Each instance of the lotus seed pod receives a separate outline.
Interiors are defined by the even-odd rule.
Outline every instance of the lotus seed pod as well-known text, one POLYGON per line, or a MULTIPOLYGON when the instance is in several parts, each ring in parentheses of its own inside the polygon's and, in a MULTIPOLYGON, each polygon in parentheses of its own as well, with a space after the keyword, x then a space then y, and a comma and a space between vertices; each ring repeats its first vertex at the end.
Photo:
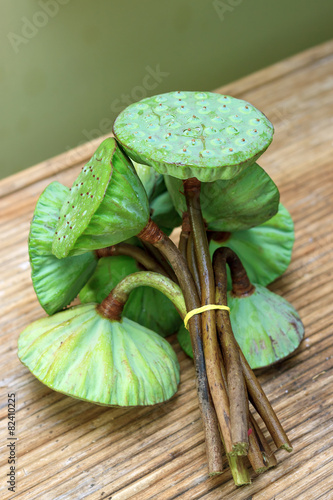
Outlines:
POLYGON ((252 369, 262 368, 278 362, 291 354, 299 347, 304 335, 304 326, 295 308, 285 299, 260 285, 255 285, 255 290, 251 295, 243 297, 237 297, 228 291, 228 304, 230 308, 230 316, 232 328, 236 339, 252 369))
MULTIPOLYGON (((170 300, 161 292, 155 289, 148 287, 138 287, 132 291, 124 307, 123 316, 132 320, 164 337, 177 331, 182 321, 176 309, 170 300)), ((94 274, 81 291, 79 296, 82 303, 97 302, 101 302, 107 297, 110 292, 122 279, 131 274, 139 271, 139 268, 133 258, 126 256, 114 256, 100 258, 94 274)))
MULTIPOLYGON (((234 296, 232 292, 228 292, 228 305, 230 309, 230 319, 234 335, 240 347, 252 369, 267 367, 283 359, 291 354, 299 347, 304 335, 304 328, 301 320, 296 310, 290 303, 280 296, 257 284, 253 293, 249 296, 239 297, 234 296)), ((180 345, 187 355, 193 358, 193 354, 189 333, 182 324, 177 336, 180 345)))
POLYGON ((178 214, 174 206, 165 184, 163 175, 157 173, 153 168, 133 162, 136 171, 146 190, 149 201, 150 213, 152 219, 160 228, 165 234, 169 235, 173 229, 181 225, 182 221, 181 217, 178 214))
POLYGON ((68 188, 57 182, 52 182, 44 191, 38 199, 31 224, 28 243, 32 282, 39 302, 47 314, 53 314, 66 306, 74 299, 93 273, 97 265, 97 259, 94 253, 90 252, 77 256, 59 259, 52 254, 52 243, 61 207, 69 192, 68 188))
POLYGON ((208 92, 200 92, 179 91, 149 97, 127 107, 116 119, 113 130, 116 138, 131 159, 137 162, 154 167, 157 172, 183 179, 194 177, 204 182, 210 182, 220 179, 230 179, 255 162, 271 143, 273 134, 273 127, 266 116, 248 102, 225 95, 208 92))
MULTIPOLYGON (((165 234, 169 235, 173 229, 181 225, 182 223, 182 219, 176 210, 172 201, 171 197, 165 186, 165 191, 153 198, 150 202, 150 206, 151 218, 162 230, 165 234)), ((165 185, 163 181, 164 187, 165 185)))
POLYGON ((113 138, 107 138, 98 148, 91 159, 85 166, 72 186, 71 191, 64 203, 60 213, 52 248, 53 253, 59 258, 83 253, 115 244, 136 235, 147 223, 149 216, 148 198, 131 162, 122 152, 113 138))
MULTIPOLYGON (((237 253, 241 260, 251 281, 259 284, 265 286, 272 282, 285 272, 290 262, 294 240, 294 227, 292 219, 286 208, 280 202, 278 213, 269 220, 259 226, 243 231, 239 231, 228 234, 221 234, 220 237, 224 240, 219 242, 214 240, 210 241, 210 251, 212 257, 215 250, 222 246, 227 246, 237 253)), ((231 290, 231 283, 230 274, 228 269, 228 286, 231 290)))
MULTIPOLYGON (((200 201, 202 211, 208 230, 231 232, 245 230, 262 223, 274 216, 278 212, 279 200, 279 193, 278 188, 266 172, 259 165, 255 164, 250 168, 245 170, 231 180, 221 180, 201 184, 200 201)), ((170 176, 165 176, 165 182, 173 203, 180 215, 187 210, 183 189, 182 181, 170 176)))
POLYGON ((37 379, 52 389, 72 397, 101 405, 114 406, 128 406, 151 405, 163 402, 172 397, 177 390, 179 379, 179 367, 177 358, 170 344, 157 334, 126 318, 119 322, 107 319, 99 314, 96 309, 96 304, 85 304, 68 309, 46 318, 39 319, 26 328, 20 335, 18 346, 18 354, 21 361, 37 379))
POLYGON ((143 165, 133 161, 133 164, 135 168, 136 172, 146 191, 149 200, 153 196, 156 189, 160 182, 163 178, 163 176, 157 172, 152 168, 146 165, 143 165))

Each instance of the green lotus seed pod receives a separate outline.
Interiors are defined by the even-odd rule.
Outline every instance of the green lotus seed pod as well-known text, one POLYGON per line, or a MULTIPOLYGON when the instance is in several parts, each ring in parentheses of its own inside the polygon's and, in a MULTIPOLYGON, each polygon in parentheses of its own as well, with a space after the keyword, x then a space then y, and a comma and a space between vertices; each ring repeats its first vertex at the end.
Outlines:
POLYGON ((252 369, 265 367, 277 362, 288 356, 298 348, 304 336, 304 326, 295 308, 285 299, 260 285, 255 285, 255 291, 249 296, 239 298, 228 292, 228 304, 230 308, 230 315, 231 323, 235 337, 252 369))
POLYGON ((172 201, 165 184, 163 175, 159 174, 151 167, 133 162, 136 171, 146 190, 149 201, 151 219, 162 229, 165 234, 169 235, 175 227, 181 226, 182 220, 180 216, 179 216, 174 207, 172 201))
MULTIPOLYGON (((265 286, 272 282, 285 272, 290 262, 294 240, 294 227, 292 219, 286 208, 280 202, 278 213, 269 220, 259 226, 243 231, 238 231, 225 235, 221 235, 224 241, 220 242, 212 240, 210 243, 210 252, 212 257, 215 250, 222 246, 227 246, 237 253, 241 260, 251 281, 259 284, 265 286)), ((229 270, 228 268, 228 286, 231 290, 231 282, 229 270)))
MULTIPOLYGON (((208 226, 207 230, 233 232, 247 229, 262 223, 277 213, 279 204, 279 192, 275 184, 266 172, 259 165, 255 164, 230 180, 221 180, 201 184, 200 202, 203 216, 208 226)), ((165 182, 173 203, 180 215, 187 210, 182 181, 170 176, 165 176, 165 182)))
POLYGON ((53 314, 66 306, 74 299, 93 273, 97 265, 97 259, 94 253, 90 252, 77 256, 59 259, 52 254, 52 243, 61 207, 69 192, 68 188, 57 182, 52 182, 44 191, 38 199, 31 224, 28 243, 32 282, 39 302, 47 314, 53 314))
MULTIPOLYGON (((299 347, 304 335, 304 329, 301 319, 293 306, 283 298, 260 285, 255 285, 255 290, 251 295, 243 297, 237 297, 228 291, 228 305, 230 309, 230 318, 234 335, 240 347, 252 369, 267 367, 283 359, 291 354, 299 347)), ((177 336, 180 345, 187 355, 193 358, 193 354, 189 332, 182 325, 177 336)))
MULTIPOLYGON (((172 303, 164 294, 157 290, 149 287, 138 287, 132 291, 124 308, 123 316, 132 320, 156 332, 163 337, 176 332, 182 321, 176 309, 172 303)), ((112 257, 104 257, 99 260, 96 271, 80 292, 79 297, 82 303, 97 302, 102 302, 119 282, 128 275, 139 271, 139 268, 133 258, 126 256, 114 256, 112 257)))
POLYGON ((179 367, 177 358, 170 344, 157 334, 126 318, 119 322, 110 320, 100 315, 96 309, 96 304, 85 304, 68 309, 46 318, 39 319, 26 328, 20 335, 18 346, 18 354, 21 361, 37 379, 52 389, 72 397, 101 405, 114 406, 128 406, 151 405, 163 402, 172 397, 177 390, 179 379, 179 367))
POLYGON ((71 191, 64 203, 60 213, 52 248, 53 253, 59 258, 84 253, 88 251, 105 247, 118 243, 137 234, 146 224, 149 218, 149 211, 147 195, 130 161, 122 152, 113 138, 107 138, 98 148, 91 159, 85 166, 72 186, 71 191))
POLYGON ((172 232, 172 230, 182 224, 182 219, 176 211, 169 193, 165 188, 164 192, 154 198, 150 203, 151 219, 158 225, 162 231, 168 235, 172 232))
POLYGON ((160 182, 163 178, 163 176, 157 172, 152 168, 146 165, 143 165, 133 161, 133 164, 135 168, 136 172, 146 191, 149 200, 153 196, 156 189, 160 182))
POLYGON ((205 183, 221 179, 230 179, 255 162, 271 143, 273 134, 273 127, 266 116, 249 103, 229 96, 208 92, 198 92, 180 91, 158 95, 144 99, 127 107, 116 119, 113 130, 116 138, 133 161, 154 167, 157 172, 183 179, 194 177, 205 183))

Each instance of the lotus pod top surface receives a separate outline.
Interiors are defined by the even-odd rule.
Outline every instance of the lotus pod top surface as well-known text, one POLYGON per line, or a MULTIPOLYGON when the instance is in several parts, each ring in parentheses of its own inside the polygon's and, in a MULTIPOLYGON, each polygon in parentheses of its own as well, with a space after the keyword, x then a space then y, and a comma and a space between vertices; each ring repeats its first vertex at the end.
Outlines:
POLYGON ((38 299, 42 307, 48 314, 52 314, 66 306, 75 298, 83 286, 93 273, 97 263, 97 257, 91 252, 63 259, 57 259, 52 253, 52 243, 61 207, 68 195, 69 189, 56 181, 48 185, 40 196, 36 205, 29 233, 29 255, 31 267, 31 275, 34 288, 38 299))
POLYGON ((36 321, 26 328, 20 335, 18 347, 19 358, 38 379, 52 389, 73 397, 102 405, 119 406, 153 405, 167 400, 176 392, 179 381, 179 367, 177 358, 170 344, 157 334, 125 318, 120 322, 110 320, 101 316, 96 309, 96 304, 84 304, 36 321))
POLYGON ((225 95, 208 92, 177 91, 149 97, 127 107, 117 118, 114 125, 114 134, 129 156, 135 161, 152 166, 159 172, 183 179, 195 177, 202 181, 207 182, 219 179, 230 179, 250 165, 267 149, 273 138, 273 126, 265 115, 248 102, 225 95))
POLYGON ((122 152, 113 138, 107 138, 98 148, 91 159, 83 168, 81 172, 73 184, 68 197, 65 201, 60 212, 52 249, 53 253, 60 258, 115 244, 137 234, 147 223, 149 216, 149 211, 147 195, 139 179, 131 162, 122 152))

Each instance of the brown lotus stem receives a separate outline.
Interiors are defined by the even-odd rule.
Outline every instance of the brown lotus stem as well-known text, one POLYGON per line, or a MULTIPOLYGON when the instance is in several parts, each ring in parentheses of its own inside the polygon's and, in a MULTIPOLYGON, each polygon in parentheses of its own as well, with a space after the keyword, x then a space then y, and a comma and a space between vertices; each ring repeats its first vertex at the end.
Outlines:
POLYGON ((255 287, 251 283, 249 279, 245 269, 241 261, 237 255, 234 251, 227 247, 222 247, 216 250, 214 254, 222 255, 222 257, 218 257, 223 259, 227 262, 230 269, 232 281, 232 294, 239 298, 251 295, 255 291, 255 287))
POLYGON ((207 231, 207 236, 209 241, 213 240, 217 242, 218 243, 223 243, 227 241, 230 237, 231 236, 231 232, 213 231, 207 231))
POLYGON ((193 235, 190 233, 188 240, 187 247, 187 261, 192 275, 198 291, 199 298, 201 298, 201 291, 200 278, 196 259, 193 235))
MULTIPOLYGON (((217 329, 222 350, 223 359, 226 366, 227 383, 230 407, 230 419, 231 433, 234 451, 241 455, 246 455, 249 446, 248 431, 248 399, 243 374, 239 353, 239 348, 234 336, 231 325, 229 312, 222 310, 216 310, 216 317, 217 329)), ((216 303, 227 306, 227 278, 226 265, 228 254, 223 247, 214 252, 213 264, 215 276, 216 290, 216 303)))
MULTIPOLYGON (((202 341, 201 324, 200 317, 196 315, 189 320, 189 327, 193 352, 196 375, 196 381, 199 405, 202 416, 205 438, 209 472, 211 475, 220 473, 223 469, 222 458, 222 447, 215 410, 210 395, 207 381, 206 370, 202 341)), ((200 307, 200 303, 195 284, 186 261, 175 245, 159 228, 151 219, 147 225, 137 236, 143 241, 154 245, 170 263, 175 272, 184 295, 187 311, 200 307)))
MULTIPOLYGON (((290 442, 264 392, 241 350, 237 344, 242 369, 250 400, 263 420, 277 447, 285 449, 290 452, 293 451, 290 442)), ((224 247, 216 250, 213 259, 222 259, 226 261, 230 268, 233 286, 233 292, 237 297, 247 296, 253 292, 254 288, 248 278, 245 270, 238 256, 230 248, 224 247)))
POLYGON ((116 321, 120 321, 124 306, 125 306, 125 302, 119 300, 110 293, 96 308, 97 312, 106 318, 116 321))
POLYGON ((284 449, 290 453, 292 450, 292 446, 280 422, 268 400, 255 375, 254 374, 240 348, 239 350, 240 357, 244 376, 250 400, 264 422, 275 443, 278 448, 284 449))
POLYGON ((183 319, 186 314, 186 308, 183 295, 178 285, 169 278, 159 273, 148 271, 142 271, 128 275, 117 284, 110 293, 97 308, 98 312, 109 319, 119 321, 123 306, 124 306, 128 299, 131 292, 135 289, 142 286, 149 286, 163 293, 174 305, 182 318, 183 319))
POLYGON ((132 257, 147 270, 159 273, 165 276, 169 277, 165 270, 158 263, 155 259, 148 254, 142 249, 133 245, 125 243, 121 243, 101 249, 95 251, 98 258, 110 256, 120 256, 120 255, 132 257))
MULTIPOLYGON (((214 404, 227 454, 232 454, 235 450, 233 449, 230 425, 230 418, 229 401, 226 389, 221 373, 220 362, 218 352, 219 348, 216 331, 215 314, 215 310, 202 312, 201 316, 204 352, 207 376, 210 390, 214 404)), ((190 218, 201 287, 201 305, 215 304, 215 287, 214 276, 210 258, 205 226, 201 212, 200 201, 200 192, 201 182, 194 178, 183 181, 184 190, 187 203, 187 208, 190 218)))
POLYGON ((267 468, 269 468, 273 467, 277 465, 277 460, 274 453, 271 449, 264 435, 256 421, 254 417, 250 414, 250 425, 253 430, 255 432, 258 439, 262 454, 267 468))
POLYGON ((160 251, 152 244, 147 241, 142 241, 142 243, 148 252, 164 270, 170 278, 171 279, 177 283, 178 283, 178 281, 176 275, 174 271, 168 262, 164 257, 160 251))
MULTIPOLYGON (((232 456, 227 454, 229 464, 233 477, 235 484, 239 486, 246 484, 250 484, 251 482, 249 473, 245 464, 245 457, 236 455, 232 456)), ((228 392, 227 377, 226 371, 221 351, 219 348, 219 354, 221 370, 222 377, 228 392)))
POLYGON ((191 229, 189 219, 188 213, 184 211, 183 216, 182 229, 181 231, 178 248, 185 260, 186 260, 187 250, 188 240, 190 233, 191 229))
POLYGON ((248 413, 247 417, 248 423, 248 430, 249 428, 248 435, 249 445, 248 454, 248 458, 254 471, 258 474, 260 474, 264 472, 268 469, 268 465, 264 455, 260 441, 255 428, 252 423, 251 416, 249 409, 248 408, 248 413))
MULTIPOLYGON (((228 392, 227 376, 225 365, 222 354, 221 347, 219 350, 219 357, 220 361, 221 373, 225 387, 227 388, 227 390, 228 392)), ((219 341, 219 337, 218 335, 218 339, 219 341)))
MULTIPOLYGON (((268 444, 266 440, 267 448, 262 449, 261 443, 257 437, 257 443, 254 436, 251 439, 251 434, 250 432, 253 428, 252 421, 251 419, 253 418, 250 412, 248 404, 246 404, 247 414, 247 426, 249 430, 248 435, 249 446, 247 455, 252 467, 257 473, 261 473, 263 467, 267 468, 270 466, 268 462, 266 467, 265 458, 263 451, 265 449, 267 454, 270 449, 268 444)), ((221 358, 221 373, 229 394, 229 390, 227 382, 227 375, 224 363, 222 358, 222 354, 220 354, 221 358)), ((244 458, 241 456, 237 456, 239 460, 244 458)), ((247 400, 247 392, 246 394, 246 402, 247 400)))
POLYGON ((249 441, 248 458, 253 469, 257 474, 261 474, 267 470, 268 468, 261 450, 259 441, 255 431, 251 429, 252 432, 249 435, 249 441))

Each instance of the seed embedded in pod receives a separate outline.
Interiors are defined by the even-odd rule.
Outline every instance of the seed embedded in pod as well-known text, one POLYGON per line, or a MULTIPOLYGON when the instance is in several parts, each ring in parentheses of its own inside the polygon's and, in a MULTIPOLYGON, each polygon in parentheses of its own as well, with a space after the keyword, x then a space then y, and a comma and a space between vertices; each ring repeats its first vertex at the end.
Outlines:
POLYGON ((83 253, 115 244, 137 234, 147 222, 149 217, 149 209, 147 196, 131 162, 122 152, 114 139, 110 138, 103 141, 91 159, 75 181, 73 185, 80 184, 82 192, 78 192, 75 188, 66 201, 66 214, 63 206, 61 210, 62 219, 70 218, 72 230, 69 230, 68 225, 60 222, 56 229, 61 237, 60 243, 55 239, 53 243, 52 251, 57 258, 62 258, 83 253), (108 227, 107 231, 101 231, 101 225, 108 227), (126 219, 126 225, 119 222, 126 219), (85 179, 84 183, 82 175, 85 179))

